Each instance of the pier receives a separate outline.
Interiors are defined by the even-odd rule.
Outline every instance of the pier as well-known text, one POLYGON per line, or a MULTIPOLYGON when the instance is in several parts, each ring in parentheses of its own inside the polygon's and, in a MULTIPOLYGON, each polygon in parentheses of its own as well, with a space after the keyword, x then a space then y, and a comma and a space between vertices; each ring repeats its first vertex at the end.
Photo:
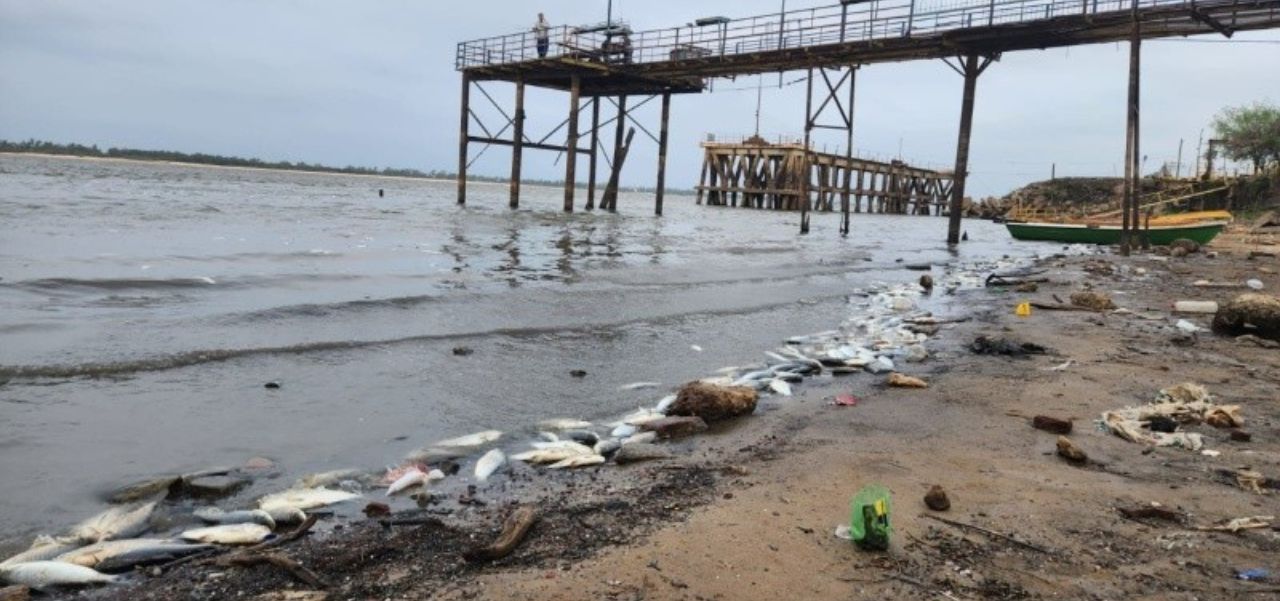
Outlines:
MULTIPOLYGON (((465 203, 470 144, 511 146, 512 152, 510 206, 518 207, 522 152, 527 148, 565 153, 564 211, 574 211, 578 156, 588 156, 586 209, 595 209, 598 159, 603 152, 611 172, 599 207, 615 211, 617 178, 637 127, 659 146, 654 213, 662 213, 668 121, 673 96, 708 91, 710 79, 799 70, 808 74, 803 148, 811 150, 810 137, 815 128, 843 131, 852 149, 854 82, 861 65, 919 60, 943 60, 962 78, 960 116, 954 168, 946 192, 949 243, 959 241, 960 209, 964 197, 977 79, 1005 52, 1124 41, 1131 45, 1129 111, 1126 135, 1127 198, 1131 198, 1138 175, 1138 79, 1142 39, 1205 34, 1233 35, 1237 31, 1280 27, 1280 0, 983 0, 923 11, 914 0, 843 0, 838 4, 741 18, 709 17, 688 25, 635 32, 614 21, 595 26, 550 28, 548 53, 540 57, 533 31, 461 42, 454 61, 462 79, 458 203, 465 203), (524 88, 529 85, 564 91, 568 94, 567 118, 549 134, 536 140, 524 132, 524 88), (635 120, 627 102, 661 100, 662 111, 656 135, 635 120), (475 86, 507 121, 495 129, 481 122, 469 104, 475 86), (514 83, 514 106, 506 110, 481 86, 492 81, 514 83), (611 153, 599 138, 612 124, 614 132, 611 153), (589 107, 589 126, 582 132, 582 115, 589 107), (547 142, 564 129, 564 142, 547 142), (614 113, 602 123, 601 107, 614 113), (484 135, 471 131, 473 120, 484 135)), ((797 189, 802 233, 808 232, 808 212, 824 202, 814 196, 832 193, 831 181, 802 177, 784 196, 797 189)), ((845 176, 838 186, 841 199, 855 193, 856 183, 845 176)), ((1136 220, 1137 203, 1130 201, 1125 212, 1136 220)), ((843 202, 844 224, 848 223, 848 202, 843 202)), ((802 169, 803 174, 821 173, 822 169, 802 169)))

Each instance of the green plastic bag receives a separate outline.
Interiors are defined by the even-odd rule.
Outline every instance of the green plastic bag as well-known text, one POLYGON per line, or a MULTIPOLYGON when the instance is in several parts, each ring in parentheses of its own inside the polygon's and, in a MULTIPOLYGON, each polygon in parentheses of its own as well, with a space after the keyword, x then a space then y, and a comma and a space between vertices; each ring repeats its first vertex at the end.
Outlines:
POLYGON ((890 534, 890 491, 884 487, 879 485, 867 485, 854 496, 851 506, 850 532, 852 539, 859 547, 869 550, 888 550, 890 534))

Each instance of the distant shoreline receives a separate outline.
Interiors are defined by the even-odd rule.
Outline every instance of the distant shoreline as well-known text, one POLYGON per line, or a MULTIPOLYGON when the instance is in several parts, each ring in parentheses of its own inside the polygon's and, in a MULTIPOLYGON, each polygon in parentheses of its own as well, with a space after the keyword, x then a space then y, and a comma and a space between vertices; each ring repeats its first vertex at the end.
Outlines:
MULTIPOLYGON (((201 168, 270 172, 280 172, 315 175, 368 178, 443 183, 456 183, 456 178, 426 175, 416 176, 351 172, 338 169, 302 169, 283 167, 231 165, 190 161, 150 159, 113 156, 97 156, 89 155, 0 150, 0 156, 32 156, 46 158, 106 162, 139 163, 162 165, 176 165, 201 168)), ((525 181, 521 187, 534 187, 557 188, 563 186, 563 182, 525 181)), ((509 185, 509 180, 487 179, 475 179, 467 178, 467 184, 485 184, 503 186, 509 185)), ((653 192, 653 189, 620 186, 620 192, 653 192)), ((667 194, 691 194, 693 190, 672 189, 668 187, 667 194)), ((586 189, 586 184, 578 183, 575 188, 586 189)))

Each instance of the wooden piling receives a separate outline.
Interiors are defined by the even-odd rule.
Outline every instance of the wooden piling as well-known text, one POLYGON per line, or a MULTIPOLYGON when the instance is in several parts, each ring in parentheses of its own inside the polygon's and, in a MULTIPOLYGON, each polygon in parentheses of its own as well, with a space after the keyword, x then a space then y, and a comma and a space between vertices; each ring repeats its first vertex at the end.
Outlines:
POLYGON ((575 74, 571 79, 569 119, 568 120, 568 134, 566 158, 566 168, 563 212, 573 212, 576 173, 575 173, 578 150, 578 119, 580 92, 580 78, 575 74))
POLYGON ((590 140, 591 149, 589 157, 589 167, 587 201, 585 210, 590 211, 594 209, 596 191, 597 175, 597 167, 599 144, 598 139, 599 121, 600 109, 599 110, 600 101, 599 96, 592 98, 592 124, 590 140))
MULTIPOLYGON (((1140 147, 1140 78, 1141 30, 1138 8, 1138 0, 1133 1, 1133 29, 1130 48, 1129 115, 1132 143, 1132 153, 1131 157, 1132 169, 1130 215, 1135 233, 1139 230, 1139 218, 1142 174, 1141 169, 1142 165, 1140 147)), ((1142 249, 1148 249, 1147 236, 1140 236, 1142 249)))
POLYGON ((813 129, 812 105, 813 83, 813 69, 809 67, 807 77, 807 86, 804 137, 804 150, 799 171, 801 176, 800 187, 800 234, 807 234, 809 230, 809 196, 810 162, 809 158, 812 127, 813 129))
POLYGON ((670 111, 670 104, 671 96, 669 92, 664 92, 662 98, 660 131, 659 138, 657 179, 655 205, 655 214, 661 217, 663 210, 663 204, 665 188, 665 174, 668 140, 668 126, 670 111))
POLYGON ((960 240, 961 218, 967 173, 967 169, 977 77, 980 73, 977 55, 971 54, 964 58, 962 74, 964 78, 964 88, 957 146, 956 162, 950 203, 947 244, 958 244, 960 240))
POLYGON ((522 78, 516 80, 515 110, 513 122, 514 127, 513 136, 509 207, 516 210, 519 206, 519 199, 520 193, 525 114, 524 107, 525 85, 522 78))
POLYGON ((465 206, 466 198, 466 179, 468 152, 468 143, 469 139, 468 129, 470 118, 469 98, 470 86, 470 76, 464 71, 462 74, 460 140, 459 145, 459 165, 457 173, 457 204, 465 206))
MULTIPOLYGON (((620 161, 619 155, 626 143, 624 140, 624 133, 626 117, 626 113, 627 95, 622 95, 618 97, 617 110, 617 116, 615 124, 614 151, 614 172, 620 161)), ((616 212, 616 187, 614 193, 608 197, 608 207, 603 207, 612 212, 616 212)), ((611 182, 613 177, 611 173, 611 182)))

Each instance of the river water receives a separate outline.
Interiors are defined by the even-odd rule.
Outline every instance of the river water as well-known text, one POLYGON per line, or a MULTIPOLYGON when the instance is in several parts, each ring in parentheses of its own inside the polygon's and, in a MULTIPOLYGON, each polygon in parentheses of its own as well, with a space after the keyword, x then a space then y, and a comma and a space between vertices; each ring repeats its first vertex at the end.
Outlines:
POLYGON ((394 464, 406 451, 442 438, 489 428, 530 435, 535 422, 554 416, 601 420, 656 400, 666 389, 726 366, 753 361, 788 336, 831 328, 848 315, 849 295, 869 283, 917 279, 902 263, 965 261, 1033 252, 991 223, 965 221, 971 241, 948 253, 943 218, 854 215, 852 236, 838 237, 838 215, 815 214, 811 235, 797 236, 798 214, 696 206, 691 195, 668 195, 665 217, 653 217, 651 194, 622 194, 618 213, 560 213, 561 189, 526 187, 519 212, 506 208, 507 185, 471 184, 468 207, 456 207, 452 182, 0 155, 0 540, 0 550, 27 543, 34 533, 53 533, 101 509, 103 491, 137 478, 271 457, 282 470, 278 481, 257 483, 246 495, 283 487, 304 471, 394 464), (619 386, 636 381, 662 382, 664 389, 621 391, 619 386), (466 357, 452 354, 457 345, 475 350, 466 357))

